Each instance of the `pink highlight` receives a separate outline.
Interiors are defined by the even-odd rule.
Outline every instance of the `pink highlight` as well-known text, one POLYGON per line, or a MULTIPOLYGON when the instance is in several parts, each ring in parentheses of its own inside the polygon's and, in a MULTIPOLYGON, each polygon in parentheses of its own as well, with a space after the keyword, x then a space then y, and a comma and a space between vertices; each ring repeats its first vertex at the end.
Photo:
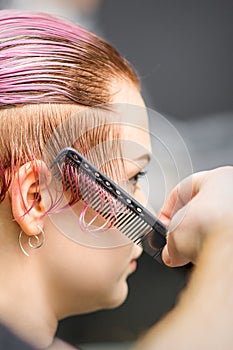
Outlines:
MULTIPOLYGON (((104 45, 101 45, 101 39, 90 33, 76 24, 56 18, 48 14, 32 12, 25 12, 13 10, 2 10, 0 15, 0 107, 25 103, 68 102, 74 102, 85 105, 85 98, 82 97, 83 93, 79 83, 85 84, 86 89, 103 88, 103 81, 93 70, 89 69, 88 64, 95 62, 95 66, 101 59, 101 55, 104 54, 104 45), (98 46, 102 47, 102 53, 93 56, 92 50, 99 51, 98 46)), ((93 104, 98 104, 100 101, 93 101, 93 104)))
MULTIPOLYGON (((138 79, 128 63, 112 46, 97 36, 74 24, 44 13, 31 12, 12 10, 2 10, 0 14, 0 105, 1 121, 0 125, 2 134, 1 143, 0 176, 0 203, 4 200, 16 168, 29 161, 34 161, 34 154, 37 159, 41 159, 44 147, 58 124, 66 120, 77 107, 72 105, 95 107, 110 103, 115 92, 111 89, 115 79, 128 81, 139 87, 138 79), (66 104, 63 109, 62 104, 66 104)), ((62 197, 59 192, 56 198, 51 197, 51 210, 60 211, 62 197)), ((78 199, 77 192, 71 198, 70 204, 75 204, 78 199)), ((95 145, 98 141, 94 138, 101 135, 95 135, 93 140, 95 145)), ((57 152, 61 151, 58 147, 57 152)))
POLYGON ((0 38, 5 38, 9 35, 11 37, 16 36, 25 35, 30 33, 30 36, 36 36, 40 37, 41 33, 45 32, 47 35, 51 35, 51 37, 58 36, 62 38, 72 40, 76 40, 77 36, 84 40, 88 37, 88 32, 84 29, 80 27, 75 24, 68 21, 58 19, 51 15, 43 13, 38 12, 10 10, 2 10, 0 13, 0 21, 1 25, 4 25, 4 30, 0 32, 0 38))
MULTIPOLYGON (((80 171, 68 163, 64 163, 60 169, 60 173, 62 180, 63 190, 55 191, 55 199, 52 195, 50 197, 51 201, 50 206, 46 213, 58 213, 69 208, 82 200, 83 207, 79 217, 77 214, 77 219, 82 230, 94 233, 100 231, 109 229, 113 226, 119 209, 116 204, 112 195, 99 185, 95 181, 82 171, 80 171), (93 202, 98 201, 98 209, 97 207, 90 217, 90 212, 87 220, 87 214, 89 209, 93 210, 93 202), (105 218, 103 223, 102 211, 108 207, 108 213, 107 218, 105 218), (66 204, 61 205, 65 197, 66 199, 66 204), (101 218, 102 224, 98 223, 98 218, 101 218), (87 194, 83 197, 83 191, 87 194), (60 192, 60 196, 56 195, 60 192)), ((48 187, 48 193, 52 193, 48 187)))

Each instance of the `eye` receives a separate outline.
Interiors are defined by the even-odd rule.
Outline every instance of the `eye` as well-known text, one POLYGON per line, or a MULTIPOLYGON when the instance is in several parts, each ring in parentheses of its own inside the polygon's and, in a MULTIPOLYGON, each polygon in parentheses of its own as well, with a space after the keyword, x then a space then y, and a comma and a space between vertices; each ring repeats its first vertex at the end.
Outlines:
POLYGON ((131 178, 129 180, 131 184, 134 188, 137 186, 139 178, 144 177, 147 173, 147 171, 140 171, 131 178))

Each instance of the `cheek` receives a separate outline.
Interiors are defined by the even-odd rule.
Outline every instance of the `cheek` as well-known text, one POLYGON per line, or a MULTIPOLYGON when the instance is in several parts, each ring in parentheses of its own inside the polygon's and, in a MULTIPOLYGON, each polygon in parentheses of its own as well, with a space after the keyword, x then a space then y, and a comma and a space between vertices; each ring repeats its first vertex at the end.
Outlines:
POLYGON ((72 295, 76 297, 77 300, 84 300, 89 307, 91 303, 91 310, 106 308, 113 308, 118 306, 123 303, 128 293, 128 286, 126 280, 131 271, 130 268, 130 259, 132 248, 130 247, 124 247, 110 250, 104 249, 93 249, 78 246, 77 253, 80 258, 73 259, 70 255, 69 262, 69 275, 65 273, 66 284, 72 295), (81 259, 82 264, 79 263, 81 259))
POLYGON ((91 287, 94 292, 99 296, 99 300, 101 303, 101 307, 107 308, 111 308, 119 306, 125 299, 128 293, 128 286, 126 280, 130 273, 130 258, 132 251, 131 246, 113 249, 98 251, 94 252, 92 258, 92 262, 93 270, 89 270, 89 275, 91 282, 91 287))
POLYGON ((97 249, 85 247, 76 243, 54 230, 50 228, 50 232, 47 231, 48 239, 46 243, 45 259, 46 263, 45 270, 49 277, 49 281, 53 280, 53 285, 60 294, 64 296, 68 296, 74 305, 83 299, 88 306, 91 302, 91 309, 107 307, 114 307, 121 304, 124 301, 128 291, 126 279, 131 272, 130 261, 135 253, 135 246, 131 244, 122 247, 111 249, 97 249))
MULTIPOLYGON (((132 251, 132 245, 114 249, 94 249, 81 247, 81 251, 79 248, 79 254, 83 256, 82 263, 82 267, 75 263, 77 268, 71 267, 76 270, 76 279, 75 288, 77 292, 81 292, 85 297, 89 296, 92 299, 94 295, 96 299, 96 304, 100 303, 101 307, 115 307, 123 302, 127 294, 128 290, 126 280, 130 272, 130 262, 132 251)), ((69 282, 73 283, 72 280, 69 282)))
POLYGON ((130 258, 132 251, 132 245, 121 247, 113 249, 101 249, 83 248, 81 253, 83 257, 83 262, 85 262, 85 272, 89 276, 93 276, 93 279, 106 280, 113 283, 119 279, 127 270, 129 266, 130 258))

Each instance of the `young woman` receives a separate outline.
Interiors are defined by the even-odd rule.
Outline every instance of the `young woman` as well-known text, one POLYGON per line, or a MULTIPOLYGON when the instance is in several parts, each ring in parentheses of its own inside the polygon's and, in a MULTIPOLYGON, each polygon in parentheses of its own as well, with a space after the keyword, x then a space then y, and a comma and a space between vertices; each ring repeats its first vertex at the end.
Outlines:
MULTIPOLYGON (((127 62, 107 43, 76 25, 62 21, 46 14, 11 11, 0 11, 0 150, 0 224, 0 321, 25 340, 38 348, 46 348, 52 343, 58 320, 66 316, 121 305, 127 294, 127 278, 136 268, 136 259, 141 255, 141 248, 127 241, 114 246, 105 242, 103 247, 85 244, 76 237, 86 229, 87 233, 94 214, 85 209, 89 221, 82 220, 67 234, 66 229, 70 224, 70 217, 61 217, 69 205, 74 203, 74 214, 84 219, 83 208, 77 208, 78 191, 74 177, 70 188, 63 187, 64 197, 52 197, 54 188, 50 186, 52 174, 44 157, 46 153, 53 158, 62 147, 71 145, 88 157, 109 176, 122 183, 130 182, 135 197, 141 200, 141 192, 137 182, 137 175, 148 160, 150 145, 145 118, 138 118, 134 108, 133 116, 141 122, 134 131, 130 125, 111 118, 112 106, 122 106, 126 116, 131 113, 127 106, 136 105, 139 110, 144 110, 144 104, 140 94, 138 80, 127 62), (121 137, 134 145, 143 144, 143 154, 134 146, 132 152, 126 144, 127 161, 121 157, 121 137), (62 211, 60 198, 67 200, 62 211), (103 111, 103 118, 98 114, 103 111)), ((168 243, 163 252, 163 258, 168 266, 180 266, 189 261, 197 262, 191 281, 174 309, 138 345, 137 349, 223 349, 232 350, 232 252, 233 247, 232 222, 232 189, 233 169, 229 167, 198 174, 193 177, 191 204, 186 212, 190 190, 190 178, 174 190, 162 210, 161 217, 168 225, 171 221, 168 243)), ((94 240, 102 222, 97 221, 93 233, 94 240)))
MULTIPOLYGON (((143 109, 144 105, 140 92, 138 79, 129 64, 106 42, 76 25, 45 14, 10 10, 0 12, 0 41, 1 49, 0 72, 0 151, 0 220, 1 224, 0 269, 0 321, 6 325, 28 342, 38 347, 45 347, 51 344, 59 320, 67 316, 120 305, 125 300, 127 293, 127 277, 136 269, 136 260, 141 254, 141 248, 131 243, 101 249, 86 246, 72 240, 53 223, 48 217, 47 197, 40 191, 39 178, 41 174, 49 175, 49 170, 42 160, 47 146, 59 126, 65 125, 73 115, 77 116, 71 126, 79 131, 88 126, 79 138, 69 143, 69 135, 61 134, 59 142, 65 146, 73 146, 86 156, 93 148, 96 155, 90 159, 111 177, 119 179, 119 167, 113 144, 117 144, 123 133, 124 139, 137 143, 139 139, 145 150, 150 153, 150 143, 148 134, 145 130, 146 124, 132 133, 129 127, 120 127, 116 125, 98 125, 97 128, 92 128, 98 118, 94 110, 96 106, 106 114, 106 106, 134 104, 143 109), (85 118, 82 114, 91 107, 92 112, 85 118), (98 157, 102 154, 102 163, 98 162, 98 157)), ((140 191, 137 187, 137 174, 148 160, 148 153, 140 157, 140 164, 128 161, 124 166, 124 180, 133 179, 134 193, 140 195, 140 191)), ((56 211, 55 203, 49 202, 49 212, 56 211)), ((52 149, 55 155, 60 149, 54 141, 52 149)), ((82 230, 77 224, 73 229, 76 233, 82 230)))

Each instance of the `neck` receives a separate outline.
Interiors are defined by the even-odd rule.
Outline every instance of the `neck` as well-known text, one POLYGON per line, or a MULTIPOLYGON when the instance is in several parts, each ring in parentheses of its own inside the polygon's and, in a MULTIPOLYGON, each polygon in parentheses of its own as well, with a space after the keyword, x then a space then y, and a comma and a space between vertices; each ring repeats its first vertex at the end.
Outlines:
POLYGON ((52 342, 57 326, 57 320, 53 312, 50 308, 50 304, 46 299, 45 294, 39 280, 35 281, 34 275, 38 277, 38 274, 34 274, 33 270, 27 268, 26 264, 18 264, 18 267, 13 269, 9 264, 5 270, 0 258, 0 264, 1 268, 0 273, 0 285, 5 287, 0 292, 0 321, 6 325, 22 338, 38 348, 42 347, 46 347, 52 342))
POLYGON ((1 203, 1 213, 6 215, 0 215, 0 236, 2 244, 0 246, 0 287, 0 321, 10 328, 11 330, 25 340, 38 348, 46 347, 51 344, 57 327, 57 318, 54 311, 51 307, 42 276, 40 265, 35 254, 28 257, 23 254, 20 249, 18 243, 18 237, 20 229, 16 223, 5 214, 10 211, 5 211, 1 203))

